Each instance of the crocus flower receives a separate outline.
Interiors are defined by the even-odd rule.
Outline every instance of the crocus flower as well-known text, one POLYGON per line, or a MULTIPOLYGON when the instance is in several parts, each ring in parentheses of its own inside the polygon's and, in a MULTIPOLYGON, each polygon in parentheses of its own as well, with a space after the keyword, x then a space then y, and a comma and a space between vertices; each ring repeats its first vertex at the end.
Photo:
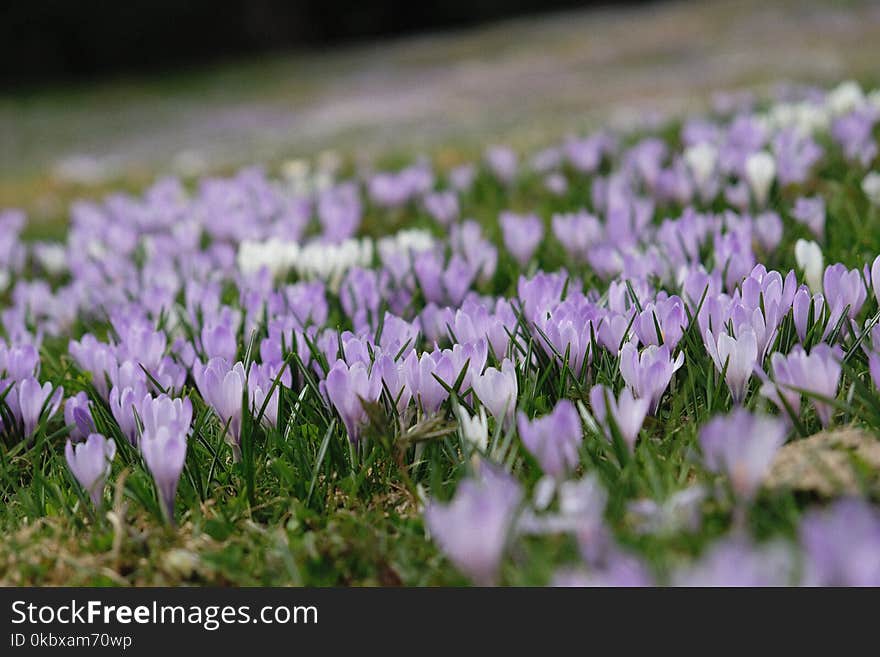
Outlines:
POLYGON ((727 475, 737 499, 748 501, 754 496, 767 474, 777 451, 785 441, 786 433, 785 423, 775 418, 753 414, 741 407, 729 415, 715 417, 701 429, 699 438, 705 465, 709 470, 727 475))
POLYGON ((612 420, 618 429, 623 440, 632 452, 649 409, 650 400, 645 398, 637 399, 633 396, 629 388, 623 388, 616 400, 612 390, 602 385, 595 385, 590 392, 590 396, 593 413, 597 421, 603 426, 606 436, 610 442, 612 435, 610 424, 612 420))
POLYGON ((766 204, 771 186, 776 176, 776 163, 774 157, 765 151, 760 151, 747 157, 745 164, 745 177, 757 206, 762 207, 766 204))
POLYGON ((529 421, 526 415, 522 411, 517 414, 517 424, 522 442, 538 461, 544 473, 559 479, 575 468, 578 461, 578 448, 583 437, 580 418, 574 405, 568 400, 563 399, 559 401, 552 412, 546 416, 529 421))
POLYGON ((799 196, 792 211, 792 216, 799 222, 803 224, 814 234, 816 238, 821 240, 824 236, 826 216, 825 203, 823 197, 816 197, 808 198, 799 196))
POLYGON ((490 171, 500 183, 511 184, 517 175, 518 165, 518 158, 515 152, 508 147, 495 145, 486 149, 485 156, 485 162, 490 171))
POLYGON ((849 270, 845 265, 838 263, 829 266, 825 269, 823 280, 823 287, 826 301, 829 307, 831 318, 828 322, 833 328, 846 309, 847 315, 851 320, 859 313, 867 297, 867 292, 863 281, 861 272, 857 269, 849 270))
POLYGON ((189 400, 171 400, 166 397, 161 397, 145 405, 144 427, 139 444, 144 460, 154 480, 163 510, 169 522, 173 521, 173 511, 178 482, 184 466, 187 448, 187 437, 192 410, 189 400))
POLYGON ((0 357, 0 372, 4 372, 8 378, 19 381, 32 377, 36 377, 39 373, 40 359, 38 349, 32 344, 11 345, 8 349, 0 342, 0 349, 3 353, 0 357))
POLYGON ((873 171, 867 174, 862 181, 861 186, 863 192, 871 204, 876 206, 880 206, 880 173, 873 171))
POLYGON ((535 215, 519 215, 509 212, 502 212, 499 219, 506 248, 521 266, 526 266, 543 238, 544 230, 542 221, 535 215))
POLYGON ((684 363, 684 353, 680 352, 676 359, 672 359, 669 346, 665 344, 662 346, 650 345, 640 352, 632 343, 626 342, 620 351, 620 369, 621 375, 635 397, 649 399, 650 403, 649 413, 655 413, 659 405, 659 401, 669 384, 673 375, 684 363))
POLYGON ((459 483, 455 496, 448 505, 430 501, 425 510, 425 521, 432 536, 443 551, 457 567, 479 585, 490 585, 495 582, 500 561, 518 508, 522 499, 522 489, 513 477, 494 468, 484 465, 478 478, 467 479, 459 483))
POLYGON ((733 337, 722 331, 715 335, 707 329, 704 338, 707 350, 718 372, 723 372, 734 402, 738 404, 744 400, 750 378, 758 357, 758 347, 755 332, 750 328, 746 328, 733 337))
POLYGON ((762 587, 790 585, 795 568, 791 550, 783 543, 772 543, 766 546, 757 546, 741 536, 736 535, 713 545, 696 563, 678 569, 672 576, 672 585, 690 587, 762 587))
POLYGON ((807 513, 800 525, 800 539, 804 552, 804 568, 803 583, 808 586, 839 586, 852 587, 861 586, 880 587, 880 514, 864 500, 848 499, 839 501, 827 509, 813 510, 807 513))
POLYGON ((41 386, 35 378, 29 377, 18 383, 18 409, 24 430, 24 436, 28 438, 32 437, 40 421, 44 416, 50 418, 58 411, 63 394, 63 388, 59 386, 53 390, 52 383, 46 382, 41 386))
POLYGON ((228 361, 219 357, 210 359, 205 366, 198 362, 194 363, 192 370, 197 387, 203 398, 212 408, 225 426, 228 426, 228 436, 234 455, 238 456, 237 447, 240 443, 243 413, 244 395, 247 385, 247 377, 242 363, 238 362, 233 365, 228 361))
POLYGON ((91 434, 95 432, 95 427, 90 408, 91 403, 87 396, 84 392, 79 392, 74 396, 67 399, 64 404, 64 412, 65 424, 72 427, 69 435, 71 439, 76 442, 84 440, 91 434))
POLYGON ((105 482, 110 473, 111 465, 116 453, 116 447, 114 441, 96 433, 91 433, 84 441, 73 445, 69 439, 65 447, 65 455, 69 468, 77 480, 89 494, 93 504, 96 509, 100 508, 105 482))
POLYGON ((814 292, 822 292, 822 279, 824 271, 824 261, 822 251, 818 244, 812 241, 798 239, 795 245, 795 257, 798 268, 804 271, 805 279, 810 289, 814 292))
POLYGON ((458 419, 461 433, 464 440, 478 450, 485 453, 488 447, 488 425, 485 408, 481 407, 478 414, 471 416, 462 406, 457 404, 455 407, 455 413, 458 419))
POLYGON ((357 362, 349 366, 342 360, 338 360, 331 369, 324 383, 327 396, 340 415, 348 433, 349 439, 353 442, 357 442, 360 436, 362 426, 367 420, 366 412, 363 407, 364 402, 376 401, 381 393, 381 384, 377 377, 371 377, 367 370, 367 366, 361 362, 357 362))
POLYGON ((515 413, 518 391, 518 386, 515 365, 508 358, 502 362, 500 370, 490 367, 483 374, 474 376, 472 382, 472 388, 481 402, 498 422, 508 425, 513 419, 515 413))
MULTIPOLYGON (((840 378, 842 353, 838 347, 832 347, 823 343, 814 346, 808 355, 801 346, 797 346, 786 356, 773 354, 771 361, 775 381, 780 393, 784 394, 791 406, 796 407, 790 402, 796 398, 798 409, 801 390, 826 398, 836 398, 840 378)), ((817 398, 811 400, 824 427, 830 424, 833 407, 828 403, 817 398)), ((776 398, 773 392, 766 393, 772 399, 776 398)))
POLYGON ((809 291, 805 286, 801 286, 796 293, 793 300, 792 310, 792 314, 795 327, 799 340, 803 343, 812 325, 808 324, 811 314, 813 323, 822 322, 824 310, 824 298, 822 294, 818 294, 811 295, 809 291))

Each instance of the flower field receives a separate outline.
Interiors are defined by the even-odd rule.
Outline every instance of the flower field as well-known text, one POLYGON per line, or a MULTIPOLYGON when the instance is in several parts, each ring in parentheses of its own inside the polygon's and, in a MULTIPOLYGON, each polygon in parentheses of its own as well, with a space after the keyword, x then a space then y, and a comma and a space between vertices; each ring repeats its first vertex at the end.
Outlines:
POLYGON ((378 168, 327 157, 189 181, 163 177, 145 191, 71 203, 63 242, 24 240, 27 217, 16 209, 0 212, 0 524, 0 581, 11 584, 450 585, 696 586, 880 586, 880 157, 880 94, 846 81, 833 89, 791 87, 771 98, 724 95, 711 111, 647 129, 598 129, 528 153, 494 144, 475 160, 440 164, 426 157, 378 168))

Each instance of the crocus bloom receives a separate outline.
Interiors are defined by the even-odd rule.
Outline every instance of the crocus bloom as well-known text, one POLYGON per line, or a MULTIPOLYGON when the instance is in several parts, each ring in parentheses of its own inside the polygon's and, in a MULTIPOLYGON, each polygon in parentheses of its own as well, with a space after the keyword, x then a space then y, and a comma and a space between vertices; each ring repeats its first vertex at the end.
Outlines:
POLYGON ((326 394, 339 413, 345 425, 350 441, 355 442, 359 439, 362 427, 367 418, 362 402, 377 401, 381 393, 381 382, 376 377, 372 377, 368 374, 366 365, 361 362, 356 362, 349 367, 344 361, 338 360, 328 374, 325 383, 326 394))
POLYGON ((738 535, 714 544, 696 563, 680 569, 673 574, 672 583, 677 586, 694 587, 761 587, 790 585, 794 567, 794 561, 790 549, 782 543, 772 543, 766 546, 756 546, 738 535))
POLYGON ((761 207, 766 204, 770 189, 776 174, 776 165, 774 157, 765 151, 760 151, 749 156, 745 163, 745 177, 757 205, 761 207))
POLYGON ((684 353, 680 352, 676 359, 672 360, 669 346, 665 344, 661 346, 651 345, 639 352, 638 348, 628 341, 620 351, 620 372, 624 380, 636 398, 645 398, 650 400, 650 407, 649 412, 654 413, 658 408, 660 399, 670 383, 672 376, 684 364, 684 353))
POLYGON ((65 447, 65 455, 69 468, 77 480, 89 494, 95 509, 100 508, 104 485, 110 473, 111 465, 116 453, 116 447, 114 441, 96 433, 91 433, 84 442, 73 445, 69 439, 65 447))
POLYGON ((734 403, 739 404, 744 400, 750 378, 758 357, 758 346, 755 332, 750 328, 744 328, 736 337, 732 337, 723 331, 719 332, 716 337, 707 329, 704 336, 704 340, 708 352, 719 373, 724 372, 725 380, 731 392, 734 403))
POLYGON ((247 384, 247 377, 242 363, 238 362, 232 365, 223 358, 212 358, 205 366, 198 362, 194 363, 192 370, 197 387, 203 398, 213 409, 223 424, 228 426, 228 432, 234 451, 237 455, 236 448, 240 444, 244 397, 247 384))
POLYGON ((880 514, 865 501, 853 499, 839 501, 827 509, 810 511, 800 524, 800 538, 804 553, 804 584, 810 586, 863 586, 880 587, 880 514))
POLYGON ((64 405, 64 416, 66 425, 71 426, 70 437, 74 442, 85 440, 90 434, 95 433, 95 427, 90 408, 91 403, 87 396, 84 392, 79 392, 74 396, 67 399, 64 405))
POLYGON ((825 203, 823 197, 813 197, 811 198, 802 197, 798 198, 792 211, 792 216, 799 222, 805 225, 814 234, 817 239, 822 239, 824 235, 826 216, 825 203))
POLYGON ((52 417, 59 409, 64 389, 59 386, 53 390, 52 383, 46 382, 41 386, 35 378, 30 377, 21 381, 18 385, 18 409, 24 430, 24 436, 28 438, 32 437, 45 411, 47 417, 52 417))
POLYGON ((502 212, 499 218, 506 248, 521 266, 526 266, 543 238, 544 231, 543 222, 535 215, 519 215, 509 212, 502 212))
POLYGON ((801 286, 795 294, 792 307, 792 316, 799 339, 803 343, 812 325, 808 324, 811 314, 813 323, 822 322, 824 310, 824 297, 820 294, 811 295, 809 291, 805 286, 801 286))
POLYGON ((574 405, 568 400, 563 399, 559 401, 552 412, 546 416, 529 421, 524 412, 518 412, 517 423, 521 439, 526 448, 534 455, 545 474, 560 478, 575 468, 578 461, 578 448, 583 436, 580 418, 574 405))
POLYGON ((851 320, 859 313, 867 297, 867 292, 864 285, 861 272, 857 269, 850 270, 842 264, 839 263, 827 266, 823 278, 823 287, 826 301, 829 307, 831 315, 829 322, 833 329, 846 308, 847 315, 851 320))
POLYGON ((870 202, 871 204, 880 206, 880 173, 873 171, 868 173, 862 181, 861 186, 863 192, 870 202))
POLYGON ((515 364, 506 358, 501 365, 501 369, 487 368, 483 374, 474 376, 472 382, 472 388, 481 402, 489 411, 496 420, 507 425, 512 421, 515 413, 518 391, 518 387, 515 364))
POLYGON ((786 433, 785 425, 781 420, 767 416, 754 415, 741 407, 726 416, 717 416, 702 428, 699 438, 705 465, 711 471, 727 475, 736 496, 742 500, 749 500, 754 496, 767 474, 777 451, 785 441, 786 433))
POLYGON ((478 478, 465 480, 459 483, 455 496, 448 505, 430 501, 425 510, 425 521, 432 536, 444 552, 457 567, 479 585, 490 585, 495 582, 500 561, 518 508, 522 499, 522 492, 518 483, 510 475, 484 465, 478 478))
POLYGON ((187 447, 187 439, 192 413, 192 408, 189 399, 182 400, 178 399, 172 400, 164 396, 160 397, 144 404, 144 427, 139 444, 142 455, 156 485, 163 511, 169 521, 173 521, 174 501, 180 476, 185 462, 187 447))
MULTIPOLYGON (((808 354, 798 345, 785 357, 773 355, 771 359, 774 372, 774 378, 782 393, 800 398, 801 390, 826 398, 836 398, 841 371, 841 361, 842 355, 839 349, 823 343, 814 346, 808 354)), ((815 397, 812 401, 823 427, 830 424, 833 406, 815 397)))
POLYGON ((485 156, 485 160, 488 167, 491 172, 499 182, 506 184, 511 184, 517 175, 518 165, 518 158, 515 152, 508 147, 495 145, 486 149, 485 156))
POLYGON ((599 423, 604 427, 606 437, 610 440, 612 435, 610 425, 612 418, 622 438, 631 451, 633 451, 640 431, 649 410, 650 400, 645 398, 637 399, 633 396, 629 388, 623 388, 616 400, 613 391, 603 385, 595 385, 590 392, 590 396, 593 413, 599 423))
POLYGON ((795 257, 798 268, 804 271, 805 280, 810 288, 813 292, 822 292, 822 279, 824 271, 824 261, 822 251, 818 244, 812 241, 798 239, 795 245, 795 257))
POLYGON ((459 420, 460 431, 464 440, 478 450, 482 452, 486 452, 488 445, 488 425, 485 408, 481 407, 478 414, 472 416, 460 405, 455 405, 455 413, 459 420))

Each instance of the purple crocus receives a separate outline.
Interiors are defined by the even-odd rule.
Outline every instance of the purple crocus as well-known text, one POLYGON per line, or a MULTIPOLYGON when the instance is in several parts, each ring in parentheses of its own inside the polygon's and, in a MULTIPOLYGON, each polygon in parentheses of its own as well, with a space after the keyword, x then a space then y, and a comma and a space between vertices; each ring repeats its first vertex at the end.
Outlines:
POLYGON ((459 206, 457 194, 453 191, 443 191, 439 192, 433 192, 426 195, 423 200, 426 211, 442 226, 448 226, 458 219, 459 215, 459 206))
POLYGON ((845 499, 835 503, 830 508, 808 512, 800 525, 800 540, 804 552, 803 583, 808 586, 880 587, 880 514, 866 501, 855 499, 845 499))
MULTIPOLYGON (((809 288, 801 286, 795 294, 792 307, 792 317, 799 340, 803 343, 812 326, 823 321, 825 304, 823 295, 819 293, 811 294, 809 288), (812 323, 809 322, 812 316, 812 323)), ((825 333, 833 329, 833 327, 827 327, 825 333)))
POLYGON ((564 399, 558 402, 550 414, 530 421, 522 411, 517 414, 517 423, 520 436, 524 445, 538 461, 541 468, 545 474, 557 478, 561 478, 574 469, 578 462, 578 449, 583 436, 580 417, 572 401, 564 399))
POLYGON ((505 246, 517 262, 524 267, 529 261, 543 238, 544 232, 543 222, 535 215, 518 215, 511 212, 502 212, 499 218, 505 246))
POLYGON ((85 392, 79 392, 74 396, 67 399, 64 404, 64 411, 65 425, 72 427, 69 436, 75 443, 86 439, 90 434, 95 433, 95 425, 91 413, 91 403, 85 392))
MULTIPOLYGON (((840 378, 842 354, 839 348, 822 343, 814 346, 808 354, 799 344, 786 356, 774 354, 770 357, 774 381, 778 390, 795 412, 799 409, 801 392, 817 395, 812 401, 823 427, 830 424, 833 407, 821 398, 836 398, 840 378)), ((781 401, 773 388, 766 385, 761 391, 778 405, 782 406, 781 401)))
POLYGON ((676 359, 672 359, 669 346, 665 344, 661 346, 650 345, 640 352, 636 346, 627 341, 620 351, 620 369, 621 375, 635 398, 644 398, 650 400, 650 413, 655 413, 659 405, 659 401, 671 381, 673 374, 684 364, 684 353, 680 352, 676 359))
POLYGON ((478 478, 467 479, 459 483, 455 496, 448 505, 430 501, 424 512, 426 524, 433 538, 452 562, 478 585, 485 586, 493 584, 496 580, 499 564, 522 497, 522 491, 516 480, 508 474, 484 464, 478 478))
POLYGON ((187 435, 189 431, 192 417, 192 407, 189 399, 172 399, 164 395, 154 398, 147 398, 142 402, 143 430, 139 444, 144 460, 154 480, 163 510, 169 522, 173 522, 174 501, 180 476, 185 462, 187 447, 187 435))
POLYGON ((590 248, 600 242, 603 236, 603 226, 597 217, 584 211, 570 214, 557 214, 552 217, 552 232, 570 258, 578 262, 585 262, 590 248))
POLYGON ((756 546, 743 536, 735 535, 714 545, 695 563, 679 569, 672 576, 672 585, 690 587, 762 587, 791 585, 794 568, 794 560, 790 550, 784 543, 772 543, 765 546, 756 546))
POLYGON ((342 360, 338 360, 331 369, 324 383, 324 388, 329 399, 340 415, 346 428, 349 438, 353 442, 358 442, 363 424, 367 421, 367 416, 363 406, 363 402, 377 401, 381 393, 381 380, 377 377, 369 375, 366 364, 357 362, 349 366, 342 360))
POLYGON ((742 408, 738 408, 729 415, 716 417, 701 428, 699 439, 705 465, 710 471, 727 475, 736 498, 747 502, 754 496, 767 474, 777 451, 785 441, 786 433, 785 425, 781 420, 767 416, 755 415, 742 408))
POLYGON ((212 408, 224 425, 228 426, 227 439, 231 446, 236 460, 240 459, 240 446, 243 412, 244 394, 247 387, 247 378, 243 363, 239 362, 233 364, 222 358, 212 358, 205 366, 200 362, 194 363, 192 371, 197 387, 203 398, 212 408))
POLYGON ((82 442, 73 445, 69 439, 65 447, 65 455, 69 468, 77 480, 89 494, 91 500, 96 510, 100 507, 105 483, 110 473, 111 465, 116 453, 116 446, 113 440, 109 439, 98 433, 92 433, 82 442))
POLYGON ((849 269, 841 263, 830 265, 825 269, 823 280, 825 299, 830 311, 830 318, 829 323, 833 328, 846 309, 848 318, 854 319, 861 309, 867 298, 867 291, 863 282, 862 273, 859 269, 849 269))
POLYGON ((595 385, 590 392, 590 398, 594 416, 603 428, 606 437, 610 441, 612 436, 611 425, 612 419, 623 440, 632 452, 649 409, 650 400, 645 398, 637 399, 633 396, 629 388, 623 388, 616 400, 611 389, 601 385, 595 385))
POLYGON ((498 181, 504 184, 509 184, 513 182, 518 172, 518 158, 516 153, 510 148, 505 146, 495 145, 486 149, 485 156, 485 161, 489 170, 498 181))
POLYGON ((63 388, 59 386, 53 390, 52 384, 48 382, 41 385, 34 377, 28 377, 18 383, 17 410, 24 429, 24 438, 32 438, 34 433, 42 418, 51 418, 59 409, 63 394, 63 388))
POLYGON ((491 367, 481 374, 473 376, 472 389, 481 402, 498 422, 506 426, 510 425, 515 415, 518 391, 516 368, 512 360, 506 359, 502 362, 500 369, 491 367))
POLYGON ((816 238, 820 240, 824 238, 826 215, 825 202, 822 197, 800 197, 798 198, 792 211, 792 216, 800 223, 806 226, 813 234, 816 238))

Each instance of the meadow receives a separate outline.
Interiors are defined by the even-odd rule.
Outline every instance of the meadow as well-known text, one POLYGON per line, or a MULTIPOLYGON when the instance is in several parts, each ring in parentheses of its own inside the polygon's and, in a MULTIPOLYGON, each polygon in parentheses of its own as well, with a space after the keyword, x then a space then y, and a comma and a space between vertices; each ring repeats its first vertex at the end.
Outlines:
POLYGON ((790 87, 766 97, 737 93, 719 96, 712 110, 646 128, 603 127, 526 150, 495 144, 474 158, 397 158, 372 167, 343 156, 306 158, 186 181, 166 176, 140 192, 111 192, 103 200, 70 202, 62 241, 26 237, 27 215, 14 209, 0 213, 0 522, 0 581, 6 584, 211 585, 880 585, 880 512, 877 507, 880 460, 880 178, 877 148, 880 94, 845 81, 835 88, 790 87))

